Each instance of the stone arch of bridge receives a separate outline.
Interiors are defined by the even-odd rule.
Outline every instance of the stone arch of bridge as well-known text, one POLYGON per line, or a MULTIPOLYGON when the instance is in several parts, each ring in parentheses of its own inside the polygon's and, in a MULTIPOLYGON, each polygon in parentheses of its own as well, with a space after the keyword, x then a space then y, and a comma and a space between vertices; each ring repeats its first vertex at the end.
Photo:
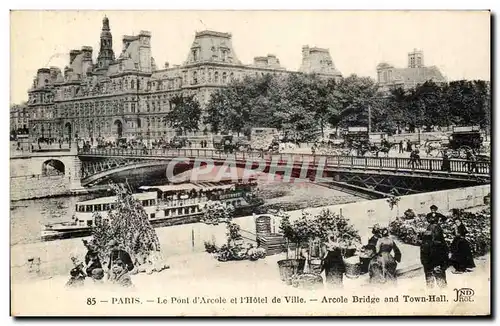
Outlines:
POLYGON ((56 176, 65 175, 66 169, 65 165, 62 161, 55 159, 50 159, 43 162, 42 167, 42 176, 56 176))

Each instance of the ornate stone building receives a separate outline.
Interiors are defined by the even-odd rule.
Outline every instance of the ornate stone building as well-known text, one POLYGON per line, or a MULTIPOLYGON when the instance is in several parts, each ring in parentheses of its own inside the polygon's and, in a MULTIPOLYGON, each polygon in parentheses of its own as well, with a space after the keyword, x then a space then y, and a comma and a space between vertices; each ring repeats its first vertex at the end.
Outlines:
POLYGON ((381 90, 386 91, 395 87, 402 87, 406 89, 414 87, 419 84, 422 84, 427 81, 433 81, 437 83, 447 82, 445 78, 436 66, 424 66, 424 53, 415 49, 413 52, 408 53, 408 68, 395 68, 394 66, 387 63, 380 63, 377 67, 377 79, 381 90))
MULTIPOLYGON (((204 31, 196 33, 187 58, 183 65, 170 67, 167 62, 160 70, 151 55, 151 33, 142 30, 137 36, 122 36, 122 51, 117 57, 113 51, 113 40, 108 18, 104 17, 97 60, 93 62, 93 49, 87 46, 69 52, 69 64, 62 73, 58 67, 40 68, 29 92, 28 105, 33 113, 30 129, 35 138, 68 138, 80 137, 86 139, 102 137, 114 140, 121 137, 143 139, 148 138, 171 137, 174 133, 165 121, 165 116, 171 108, 170 99, 177 94, 194 95, 203 108, 215 90, 225 86, 232 80, 241 78, 248 75, 280 74, 297 73, 288 71, 281 67, 278 57, 270 54, 264 57, 255 57, 253 64, 245 65, 240 62, 233 48, 231 34, 211 31, 204 31)), ((315 73, 326 78, 341 78, 340 72, 336 70, 328 50, 304 46, 303 51, 303 60, 300 73, 315 73)))
POLYGON ((10 108, 10 132, 23 133, 28 131, 29 121, 29 112, 26 104, 24 103, 19 105, 12 105, 10 108))

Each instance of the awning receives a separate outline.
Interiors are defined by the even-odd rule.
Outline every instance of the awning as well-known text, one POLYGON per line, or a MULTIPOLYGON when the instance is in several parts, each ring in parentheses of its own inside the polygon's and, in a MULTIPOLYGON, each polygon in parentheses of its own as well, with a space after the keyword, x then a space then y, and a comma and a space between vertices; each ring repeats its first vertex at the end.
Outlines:
POLYGON ((186 183, 182 184, 176 184, 157 186, 142 186, 138 189, 143 190, 147 190, 154 189, 159 190, 163 192, 185 191, 196 190, 198 190, 202 189, 193 184, 189 183, 186 183))
POLYGON ((158 186, 142 186, 138 189, 143 190, 158 190, 162 192, 170 192, 189 191, 193 190, 198 191, 207 191, 211 190, 220 189, 220 190, 233 188, 235 186, 232 184, 228 184, 206 183, 199 183, 195 184, 189 183, 185 183, 181 184, 174 184, 158 186))

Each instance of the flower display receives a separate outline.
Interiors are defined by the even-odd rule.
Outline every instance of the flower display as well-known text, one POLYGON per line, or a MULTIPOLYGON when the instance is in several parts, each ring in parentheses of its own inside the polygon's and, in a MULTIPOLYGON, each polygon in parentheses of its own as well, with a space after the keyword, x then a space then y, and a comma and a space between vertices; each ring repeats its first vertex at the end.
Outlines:
MULTIPOLYGON (((491 251, 491 214, 486 210, 476 213, 466 212, 462 210, 457 210, 455 214, 461 219, 463 224, 468 231, 466 238, 470 243, 473 254, 475 257, 484 255, 491 251)), ((390 223, 389 227, 391 233, 399 238, 404 243, 412 245, 420 245, 422 241, 421 235, 428 227, 428 223, 425 215, 419 215, 413 219, 404 219, 400 218, 390 223)), ((445 223, 441 223, 445 239, 449 246, 454 238, 454 231, 455 227, 453 218, 448 218, 445 223)))

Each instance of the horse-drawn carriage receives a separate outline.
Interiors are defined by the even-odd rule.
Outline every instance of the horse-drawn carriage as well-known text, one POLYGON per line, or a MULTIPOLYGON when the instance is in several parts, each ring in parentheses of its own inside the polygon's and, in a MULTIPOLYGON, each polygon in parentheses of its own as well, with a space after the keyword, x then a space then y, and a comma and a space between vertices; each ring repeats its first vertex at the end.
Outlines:
POLYGON ((227 153, 232 153, 235 151, 244 151, 250 149, 250 143, 243 137, 239 137, 232 135, 214 135, 213 138, 213 145, 216 150, 224 151, 222 152, 227 153))
POLYGON ((483 140, 481 135, 479 126, 457 126, 453 127, 452 134, 446 139, 428 140, 424 146, 426 153, 430 156, 439 156, 439 154, 446 150, 450 158, 459 158, 466 159, 468 150, 477 155, 485 151, 482 144, 483 140))
POLYGON ((349 127, 347 131, 344 136, 344 147, 351 151, 351 155, 364 156, 367 154, 378 157, 379 153, 383 153, 388 154, 391 148, 395 144, 391 144, 387 139, 385 133, 374 133, 370 134, 367 127, 349 127))
POLYGON ((188 140, 187 137, 183 136, 174 136, 171 140, 169 144, 170 149, 171 148, 178 149, 186 147, 187 145, 188 140))

